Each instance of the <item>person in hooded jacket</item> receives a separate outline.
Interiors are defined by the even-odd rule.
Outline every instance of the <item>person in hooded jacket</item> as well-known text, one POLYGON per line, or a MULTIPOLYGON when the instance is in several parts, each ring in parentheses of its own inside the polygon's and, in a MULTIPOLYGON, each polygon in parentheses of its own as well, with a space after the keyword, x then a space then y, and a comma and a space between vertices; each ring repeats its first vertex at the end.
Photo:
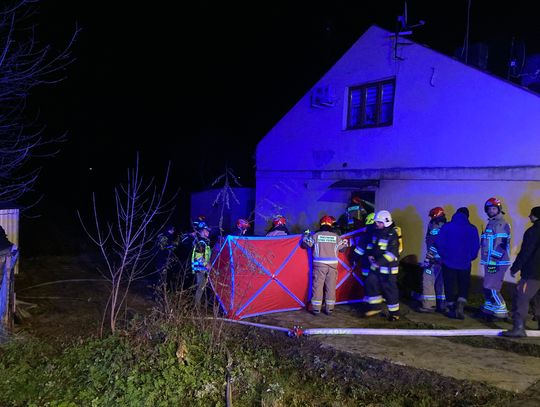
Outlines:
POLYGON ((307 231, 305 232, 301 242, 306 246, 312 248, 313 274, 311 306, 312 304, 312 314, 320 315, 324 300, 325 309, 324 311, 327 315, 331 315, 334 309, 336 300, 336 293, 338 258, 338 252, 344 250, 348 245, 348 240, 340 238, 334 230, 335 219, 331 216, 325 215, 320 219, 320 229, 312 235, 307 231))
POLYGON ((477 258, 479 250, 479 236, 478 229, 469 222, 469 210, 465 207, 460 207, 452 217, 451 221, 444 224, 441 228, 435 243, 436 248, 441 260, 441 264, 444 283, 444 288, 449 317, 460 319, 464 319, 464 307, 468 300, 470 283, 471 269, 471 262, 477 258))
POLYGON ((485 299, 481 307, 482 314, 488 318, 506 319, 508 316, 508 312, 505 301, 501 294, 501 290, 505 273, 510 266, 510 241, 511 237, 510 226, 503 217, 502 205, 500 200, 496 198, 490 198, 485 202, 484 209, 488 217, 488 222, 485 230, 481 235, 481 259, 480 264, 484 266, 484 270, 483 291, 485 299))
MULTIPOLYGON (((510 268, 511 275, 514 276, 521 271, 521 278, 516 286, 514 290, 512 305, 512 315, 513 329, 501 333, 502 336, 511 337, 522 337, 527 336, 525 329, 525 323, 528 316, 529 302, 540 292, 540 206, 532 207, 529 218, 533 224, 525 231, 522 243, 521 248, 515 260, 510 268)), ((540 329, 540 304, 535 297, 534 306, 534 313, 540 329)))
POLYGON ((429 212, 430 221, 427 228, 425 240, 427 253, 423 264, 422 287, 422 304, 418 311, 421 312, 445 312, 446 307, 445 303, 444 286, 444 282, 441 267, 441 260, 436 247, 435 243, 441 228, 447 221, 443 207, 434 207, 429 212))

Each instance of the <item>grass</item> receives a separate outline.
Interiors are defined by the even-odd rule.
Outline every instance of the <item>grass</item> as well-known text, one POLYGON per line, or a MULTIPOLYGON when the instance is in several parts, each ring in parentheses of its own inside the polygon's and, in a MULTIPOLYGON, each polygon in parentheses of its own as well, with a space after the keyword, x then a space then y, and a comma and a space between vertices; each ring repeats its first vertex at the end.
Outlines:
MULTIPOLYGON (((41 336, 31 328, 42 329, 36 321, 6 344, 0 345, 0 377, 8 379, 0 381, 0 406, 169 406, 176 405, 225 406, 227 376, 232 389, 234 406, 503 406, 516 399, 515 394, 479 383, 454 379, 428 371, 399 365, 325 347, 310 337, 290 338, 280 332, 253 329, 240 325, 226 325, 219 321, 195 317, 185 292, 167 298, 167 305, 159 304, 150 312, 131 313, 124 329, 117 334, 100 339, 86 332, 96 332, 87 326, 90 322, 84 315, 69 320, 75 325, 79 319, 87 328, 60 324, 66 317, 65 310, 47 302, 40 306, 35 319, 47 318, 47 324, 57 327, 54 332, 47 328, 41 336)), ((49 258, 27 263, 26 267, 51 268, 51 279, 62 279, 63 270, 74 270, 85 265, 62 258, 49 258)), ((516 341, 503 341, 492 338, 457 338, 474 346, 490 348, 505 346, 532 356, 537 356, 538 346, 516 346, 516 341)), ((403 320, 395 326, 402 328, 443 328, 431 324, 424 326, 403 320)), ((78 284, 77 297, 88 298, 78 284)), ((26 284, 33 284, 42 282, 31 279, 26 284)))

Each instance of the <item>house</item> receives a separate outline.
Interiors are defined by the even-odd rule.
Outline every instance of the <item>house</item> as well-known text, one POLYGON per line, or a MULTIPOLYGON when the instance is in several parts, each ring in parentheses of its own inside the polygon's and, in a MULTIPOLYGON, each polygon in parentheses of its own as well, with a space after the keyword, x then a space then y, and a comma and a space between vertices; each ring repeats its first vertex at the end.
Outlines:
MULTIPOLYGON (((471 212, 470 220, 481 231, 486 222, 483 205, 490 196, 500 198, 513 232, 512 256, 518 252, 523 232, 529 226, 527 216, 531 207, 540 204, 540 97, 527 89, 473 67, 376 26, 371 26, 342 57, 261 140, 256 150, 256 233, 262 234, 267 227, 267 218, 278 212, 287 217, 293 232, 316 227, 318 219, 328 213, 337 217, 343 212, 352 194, 371 197, 377 209, 389 209, 404 235, 404 256, 415 255, 420 259, 425 255, 424 238, 430 208, 441 205, 451 217, 458 207, 467 206, 471 212)), ((473 272, 479 272, 477 261, 473 266, 473 272)))

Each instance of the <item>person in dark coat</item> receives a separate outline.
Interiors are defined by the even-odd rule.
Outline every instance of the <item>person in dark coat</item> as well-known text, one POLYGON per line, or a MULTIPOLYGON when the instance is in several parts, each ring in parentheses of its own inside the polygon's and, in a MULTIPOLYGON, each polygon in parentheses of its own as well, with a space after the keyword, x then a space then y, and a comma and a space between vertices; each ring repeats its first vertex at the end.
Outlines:
POLYGON ((464 319, 464 307, 468 299, 470 282, 471 268, 471 262, 477 258, 479 250, 479 236, 478 229, 468 221, 469 212, 466 207, 461 207, 456 212, 450 221, 442 226, 435 244, 439 255, 441 259, 445 294, 448 308, 449 308, 448 316, 452 318, 464 319))
POLYGON ((175 290, 178 276, 179 261, 176 252, 176 250, 179 244, 179 238, 174 225, 169 224, 164 229, 157 237, 156 248, 157 248, 156 259, 156 271, 157 273, 152 280, 158 287, 166 282, 168 289, 175 290))
MULTIPOLYGON (((502 336, 511 337, 522 337, 526 336, 525 323, 528 313, 529 303, 533 297, 537 294, 540 288, 540 206, 532 207, 529 217, 533 225, 525 231, 520 251, 517 256, 510 269, 511 275, 514 276, 521 271, 521 278, 515 288, 512 304, 512 317, 513 329, 501 333, 502 336)), ((536 300, 534 313, 537 321, 540 321, 540 304, 536 300)))

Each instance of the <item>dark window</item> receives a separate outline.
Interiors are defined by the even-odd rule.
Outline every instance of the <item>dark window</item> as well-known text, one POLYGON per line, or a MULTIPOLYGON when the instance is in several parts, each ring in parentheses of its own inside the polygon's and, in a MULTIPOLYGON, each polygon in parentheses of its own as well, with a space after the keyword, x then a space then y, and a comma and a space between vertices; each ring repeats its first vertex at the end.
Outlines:
POLYGON ((395 86, 395 79, 387 80, 349 88, 347 124, 347 129, 353 129, 374 127, 387 126, 391 125, 393 120, 393 113, 395 86))

